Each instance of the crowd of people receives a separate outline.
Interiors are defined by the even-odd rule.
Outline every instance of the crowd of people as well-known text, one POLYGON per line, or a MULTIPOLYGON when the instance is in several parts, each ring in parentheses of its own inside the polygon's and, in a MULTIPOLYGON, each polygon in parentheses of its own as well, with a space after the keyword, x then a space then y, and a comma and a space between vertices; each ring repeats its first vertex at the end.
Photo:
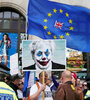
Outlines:
MULTIPOLYGON (((88 90, 87 83, 88 82, 90 81, 85 81, 81 83, 80 79, 77 79, 77 78, 76 74, 67 70, 64 71, 64 73, 63 71, 60 79, 60 83, 58 83, 53 75, 52 76, 51 78, 47 78, 47 76, 48 76, 46 72, 45 73, 45 81, 46 85, 44 84, 43 86, 42 81, 42 73, 40 73, 39 77, 39 81, 38 83, 39 87, 38 89, 37 83, 32 86, 30 90, 30 98, 31 96, 30 100, 42 100, 43 96, 42 95, 44 89, 45 91, 45 100, 89 100, 90 99, 85 99, 86 94, 88 90), (48 93, 46 90, 48 85, 49 89, 50 87, 50 91, 48 89, 48 93), (33 90, 33 94, 32 92, 33 90), (51 93, 49 92, 51 91, 51 93), (52 96, 52 99, 51 98, 52 96)), ((89 82, 88 84, 90 85, 89 82)), ((90 97, 90 94, 89 95, 90 97)))
POLYGON ((17 74, 11 76, 11 75, 7 72, 11 70, 3 64, 1 62, 0 64, 0 100, 23 100, 23 91, 24 81, 24 77, 17 74))
POLYGON ((90 100, 90 78, 88 78, 84 81, 83 82, 79 79, 77 79, 77 77, 76 73, 72 72, 71 72, 68 70, 63 71, 61 75, 60 80, 61 81, 57 82, 54 76, 54 74, 53 73, 50 78, 50 75, 48 78, 48 75, 45 71, 44 74, 44 81, 45 81, 43 84, 43 72, 39 73, 39 77, 36 82, 36 83, 32 85, 28 94, 28 97, 23 97, 23 88, 25 83, 24 82, 24 76, 19 76, 18 74, 11 76, 8 72, 10 69, 4 65, 0 63, 0 100, 43 100, 43 94, 44 92, 44 96, 45 100, 90 100))

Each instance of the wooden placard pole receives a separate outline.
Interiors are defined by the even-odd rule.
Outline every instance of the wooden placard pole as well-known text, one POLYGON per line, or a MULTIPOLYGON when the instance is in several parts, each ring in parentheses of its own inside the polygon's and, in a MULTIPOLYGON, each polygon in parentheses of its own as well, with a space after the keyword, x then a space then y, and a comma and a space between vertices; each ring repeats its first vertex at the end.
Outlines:
MULTIPOLYGON (((43 85, 45 82, 45 71, 43 71, 43 85)), ((43 100, 45 100, 45 91, 43 91, 43 100)))

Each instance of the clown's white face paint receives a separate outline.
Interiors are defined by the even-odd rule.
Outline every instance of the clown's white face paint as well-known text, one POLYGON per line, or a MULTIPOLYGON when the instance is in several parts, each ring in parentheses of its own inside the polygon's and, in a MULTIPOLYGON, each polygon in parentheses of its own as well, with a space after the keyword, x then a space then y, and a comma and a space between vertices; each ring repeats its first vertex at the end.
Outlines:
POLYGON ((41 69, 46 69, 50 66, 52 57, 52 53, 50 48, 49 45, 48 45, 41 43, 39 47, 40 48, 36 50, 34 56, 34 60, 37 66, 41 69))

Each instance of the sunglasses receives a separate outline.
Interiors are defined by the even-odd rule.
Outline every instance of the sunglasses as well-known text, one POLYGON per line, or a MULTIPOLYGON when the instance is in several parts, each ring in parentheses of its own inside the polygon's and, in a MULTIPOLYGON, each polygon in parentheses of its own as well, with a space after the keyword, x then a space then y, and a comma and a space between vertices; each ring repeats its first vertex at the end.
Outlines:
POLYGON ((85 84, 83 84, 83 86, 88 86, 85 84))
POLYGON ((22 82, 18 84, 18 86, 23 85, 25 84, 22 82))

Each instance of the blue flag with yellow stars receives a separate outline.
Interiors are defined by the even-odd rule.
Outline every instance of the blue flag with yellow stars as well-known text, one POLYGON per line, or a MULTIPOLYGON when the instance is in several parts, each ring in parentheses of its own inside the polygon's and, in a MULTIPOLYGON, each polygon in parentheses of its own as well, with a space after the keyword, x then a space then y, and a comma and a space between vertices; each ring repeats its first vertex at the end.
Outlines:
POLYGON ((90 9, 88 9, 83 7, 68 5, 54 2, 46 0, 29 0, 28 9, 28 23, 27 34, 34 35, 39 37, 43 39, 66 39, 68 49, 69 48, 70 48, 85 52, 90 52, 90 9))

